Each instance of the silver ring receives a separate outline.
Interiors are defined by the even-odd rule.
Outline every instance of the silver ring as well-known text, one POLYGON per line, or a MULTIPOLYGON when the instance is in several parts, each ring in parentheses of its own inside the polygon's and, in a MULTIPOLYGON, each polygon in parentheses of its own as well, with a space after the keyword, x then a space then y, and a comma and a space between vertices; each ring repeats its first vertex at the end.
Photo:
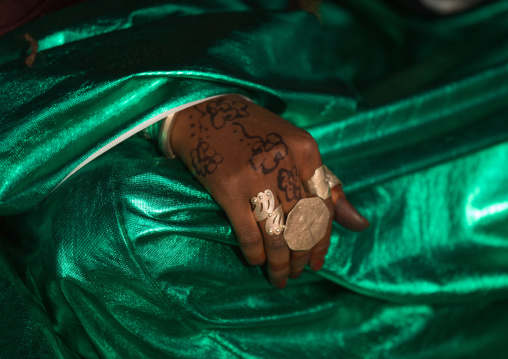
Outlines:
POLYGON ((329 224, 331 214, 323 200, 318 197, 301 199, 288 214, 284 233, 284 237, 288 245, 291 250, 309 250, 315 246, 325 235, 329 224))
POLYGON ((257 222, 264 221, 266 218, 265 229, 268 235, 278 235, 283 233, 285 227, 284 224, 284 213, 281 205, 275 208, 275 199, 271 190, 267 189, 251 199, 251 203, 256 206, 252 213, 257 222))
POLYGON ((343 184, 340 179, 331 172, 327 167, 328 166, 323 166, 325 170, 326 175, 326 179, 328 183, 330 188, 332 188, 336 186, 337 185, 343 186, 343 184))
POLYGON ((327 180, 327 174, 323 165, 315 170, 314 174, 311 179, 303 183, 303 186, 306 192, 311 193, 325 200, 331 196, 331 192, 329 184, 327 180))

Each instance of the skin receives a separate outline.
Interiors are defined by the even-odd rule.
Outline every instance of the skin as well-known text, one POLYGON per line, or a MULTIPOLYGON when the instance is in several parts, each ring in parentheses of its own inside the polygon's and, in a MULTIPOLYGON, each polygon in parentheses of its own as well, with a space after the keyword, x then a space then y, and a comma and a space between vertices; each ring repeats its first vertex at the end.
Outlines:
POLYGON ((175 118, 171 138, 172 149, 223 209, 231 222, 241 249, 248 263, 252 265, 267 265, 269 281, 277 288, 285 288, 288 278, 297 278, 308 264, 314 271, 322 268, 330 243, 332 222, 333 218, 347 228, 358 231, 368 227, 368 221, 358 213, 345 197, 341 187, 337 186, 332 189, 332 197, 324 201, 331 213, 326 234, 310 251, 293 251, 289 249, 282 235, 268 235, 265 230, 265 221, 257 223, 252 214, 253 206, 250 199, 268 188, 272 191, 276 200, 276 208, 280 203, 286 216, 300 199, 314 195, 305 192, 302 183, 310 179, 322 163, 317 143, 308 132, 298 128, 271 112, 236 95, 228 95, 201 103, 178 113, 175 118))

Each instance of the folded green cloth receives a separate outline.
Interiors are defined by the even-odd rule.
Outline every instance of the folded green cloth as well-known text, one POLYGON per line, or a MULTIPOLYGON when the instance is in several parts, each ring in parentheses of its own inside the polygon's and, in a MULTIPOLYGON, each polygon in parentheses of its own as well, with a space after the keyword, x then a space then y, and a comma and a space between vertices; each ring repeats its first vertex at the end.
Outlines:
POLYGON ((431 20, 394 12, 378 0, 324 2, 321 25, 312 14, 287 10, 283 1, 147 2, 122 1, 82 3, 34 22, 19 30, 37 39, 41 48, 31 69, 26 67, 15 36, 0 39, 0 169, 0 211, 2 215, 1 298, 4 323, 0 333, 0 357, 69 358, 252 357, 339 358, 504 358, 508 345, 506 340, 508 288, 508 128, 506 120, 508 113, 508 3, 502 0, 455 17, 431 20), (311 132, 319 143, 324 162, 343 180, 348 197, 372 223, 367 232, 351 233, 335 225, 326 264, 319 273, 306 272, 282 291, 269 286, 262 269, 245 264, 225 214, 179 161, 162 158, 155 145, 135 135, 64 179, 80 164, 108 143, 167 110, 191 101, 223 93, 241 93, 311 132))

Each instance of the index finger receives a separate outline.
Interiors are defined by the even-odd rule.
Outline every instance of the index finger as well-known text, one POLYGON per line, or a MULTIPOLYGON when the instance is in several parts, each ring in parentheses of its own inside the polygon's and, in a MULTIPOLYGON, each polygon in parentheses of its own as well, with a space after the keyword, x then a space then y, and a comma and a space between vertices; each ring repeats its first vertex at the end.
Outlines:
POLYGON ((250 204, 248 202, 244 204, 240 204, 236 207, 225 209, 225 211, 229 218, 235 233, 240 247, 245 258, 250 265, 263 265, 266 261, 266 254, 264 248, 264 243, 263 238, 260 232, 259 227, 253 216, 250 204))

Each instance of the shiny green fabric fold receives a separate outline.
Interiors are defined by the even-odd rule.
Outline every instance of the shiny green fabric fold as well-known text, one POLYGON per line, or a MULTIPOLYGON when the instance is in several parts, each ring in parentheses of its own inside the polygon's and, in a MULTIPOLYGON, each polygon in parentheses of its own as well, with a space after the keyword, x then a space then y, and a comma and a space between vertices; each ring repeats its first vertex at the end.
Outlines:
POLYGON ((94 2, 80 4, 27 25, 18 33, 29 32, 40 42, 41 51, 31 69, 23 67, 23 45, 13 37, 1 39, 0 92, 0 212, 10 236, 4 236, 1 261, 6 270, 1 283, 6 302, 13 298, 25 315, 4 315, 39 339, 5 346, 8 355, 36 343, 46 357, 127 358, 196 357, 501 358, 506 354, 508 283, 508 100, 508 2, 498 1, 455 17, 433 20, 395 12, 382 2, 366 0, 323 3, 322 24, 305 12, 286 10, 286 2, 214 1, 201 6, 187 2, 111 2, 102 9, 94 2), (371 222, 371 229, 356 234, 335 226, 326 266, 318 273, 306 272, 282 291, 269 286, 262 269, 245 264, 225 214, 178 160, 162 159, 154 145, 135 136, 94 160, 57 187, 65 176, 97 149, 155 115, 192 100, 228 92, 243 94, 307 130, 317 139, 325 163, 342 179, 350 199, 371 222))
MULTIPOLYGON (((258 358, 285 356, 306 357, 475 358, 479 356, 502 358, 506 349, 508 279, 505 260, 508 250, 502 219, 491 213, 491 219, 473 218, 468 228, 460 228, 461 214, 444 197, 463 196, 468 187, 465 182, 456 188, 438 186, 432 198, 444 198, 431 206, 441 214, 435 219, 428 215, 427 204, 412 200, 417 192, 419 197, 441 178, 448 183, 450 168, 471 168, 482 160, 491 159, 473 171, 473 176, 498 162, 508 146, 500 145, 454 162, 378 183, 352 198, 362 211, 368 211, 374 229, 358 235, 335 227, 332 246, 324 269, 320 273, 305 272, 301 278, 290 281, 287 289, 279 290, 270 285, 263 270, 245 264, 225 214, 179 162, 160 158, 156 148, 141 138, 134 138, 120 145, 93 162, 60 187, 34 212, 17 218, 24 239, 23 248, 33 248, 26 258, 28 288, 44 305, 51 317, 56 334, 72 349, 87 358, 132 357, 146 358, 216 356, 258 358), (429 223, 425 229, 416 225, 425 219, 429 223), (398 205, 397 211, 389 211, 395 200, 398 205)), ((500 189, 471 198, 470 210, 489 212, 480 205, 500 189)))
MULTIPOLYGON (((237 11, 224 5, 219 22, 215 13, 177 17, 169 10, 167 18, 74 41, 48 48, 40 53, 33 67, 27 71, 21 61, 11 61, 2 67, 0 78, 3 88, 0 101, 4 106, 1 114, 2 136, 0 146, 2 150, 2 164, 8 170, 2 173, 1 213, 8 214, 25 211, 37 204, 74 168, 87 157, 121 134, 159 113, 185 103, 217 94, 255 92, 251 95, 262 103, 266 94, 293 95, 305 82, 306 88, 299 92, 298 98, 317 91, 325 94, 317 97, 328 102, 337 92, 337 79, 329 78, 330 72, 325 69, 320 69, 321 75, 313 70, 312 53, 303 49, 291 55, 293 73, 286 74, 282 71, 287 66, 279 61, 280 54, 271 53, 278 48, 255 48, 249 44, 251 37, 270 42, 273 36, 294 36, 287 28, 297 29, 302 33, 310 28, 320 29, 316 19, 302 12, 289 12, 285 15, 257 10, 237 11), (300 68, 308 68, 308 78, 300 78, 300 68), (281 90, 271 87, 278 82, 285 84, 281 90), (34 152, 40 154, 43 161, 33 157, 34 152), (15 170, 21 164, 23 171, 15 170)), ((58 36, 42 27, 34 29, 32 36, 40 40, 44 46, 47 37, 58 36)), ((279 109, 284 105, 273 95, 269 102, 279 109)), ((94 24, 84 24, 83 32, 93 31, 94 24)), ((347 109, 355 106, 354 101, 346 99, 347 109)), ((125 14, 121 11, 111 17, 122 19, 125 14)), ((48 19, 46 23, 51 29, 54 25, 48 19)))

